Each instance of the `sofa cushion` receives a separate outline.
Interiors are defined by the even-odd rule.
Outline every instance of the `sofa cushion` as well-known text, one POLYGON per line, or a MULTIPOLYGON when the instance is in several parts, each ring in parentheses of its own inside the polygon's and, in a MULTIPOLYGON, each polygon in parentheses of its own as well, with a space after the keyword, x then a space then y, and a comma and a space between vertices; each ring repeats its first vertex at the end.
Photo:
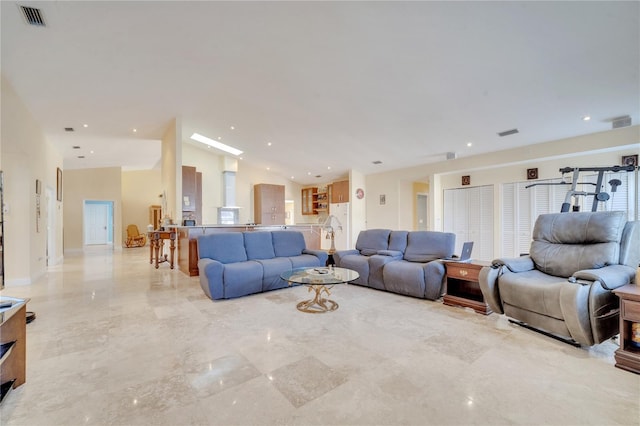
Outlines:
POLYGON ((408 231, 391 231, 389 238, 389 245, 388 249, 390 250, 404 253, 406 249, 407 245, 407 237, 409 233, 408 231))
MULTIPOLYGON (((239 262, 226 264, 223 273, 223 280, 224 294, 223 298, 231 298, 243 296, 249 294, 258 293, 262 291, 263 281, 263 269, 261 264, 255 261, 239 262)), ((236 234, 241 235, 241 233, 236 234)))
POLYGON ((243 232, 245 247, 248 259, 271 259, 275 257, 272 240, 271 232, 260 231, 256 232, 243 232))
POLYGON ((359 250, 362 255, 369 256, 376 254, 380 250, 387 250, 389 243, 389 236, 391 231, 387 229, 372 229, 370 230, 365 230, 360 232, 355 246, 357 250, 359 250))
POLYGON ((568 280, 548 275, 536 270, 532 270, 527 272, 515 273, 504 273, 500 278, 500 293, 503 303, 522 309, 558 319, 563 320, 564 316, 562 311, 560 294, 562 286, 568 280))
POLYGON ((262 291, 267 291, 286 287, 288 283, 280 278, 280 274, 285 271, 291 270, 292 266, 291 261, 287 258, 281 258, 277 258, 256 260, 262 265, 263 270, 262 287, 262 291))
POLYGON ((306 247, 303 234, 297 231, 271 231, 275 256, 280 257, 300 256, 306 247))
POLYGON ((291 263, 291 268, 293 269, 303 267, 308 267, 312 266, 314 267, 321 266, 325 266, 326 258, 323 260, 317 256, 310 254, 304 254, 297 256, 293 256, 287 257, 291 263))
POLYGON ((352 282, 355 284, 368 285, 369 270, 369 257, 358 254, 350 254, 342 257, 341 258, 339 266, 343 268, 354 270, 359 273, 359 278, 352 282))
POLYGON ((426 262, 451 256, 455 247, 455 234, 449 233, 430 231, 414 231, 408 233, 407 240, 407 245, 404 256, 404 259, 410 262, 426 262))
POLYGON ((617 211, 609 212, 580 212, 545 214, 539 216, 534 227, 530 256, 536 265, 537 269, 547 274, 562 277, 568 277, 578 270, 599 268, 612 264, 618 264, 620 253, 620 243, 626 220, 625 213, 617 211))
POLYGON ((225 233, 217 233, 198 236, 198 252, 199 258, 210 258, 225 264, 237 262, 242 262, 247 260, 247 255, 245 250, 244 239, 242 233, 236 232, 227 232, 225 233))

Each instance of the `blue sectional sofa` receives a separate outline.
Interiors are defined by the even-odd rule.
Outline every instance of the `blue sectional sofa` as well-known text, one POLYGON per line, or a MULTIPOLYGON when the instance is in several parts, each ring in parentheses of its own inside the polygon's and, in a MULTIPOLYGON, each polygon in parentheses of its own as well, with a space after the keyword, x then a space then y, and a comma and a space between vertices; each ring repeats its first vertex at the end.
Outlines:
POLYGON ((280 278, 281 273, 294 268, 325 266, 328 256, 325 251, 306 249, 303 234, 297 231, 260 231, 256 232, 236 232, 218 233, 199 236, 197 240, 199 258, 198 263, 200 283, 205 294, 212 299, 227 299, 286 287, 288 283, 280 278))
POLYGON ((455 234, 430 231, 392 231, 388 229, 373 229, 360 232, 354 250, 337 251, 334 256, 337 266, 355 270, 361 277, 352 283, 373 288, 426 299, 435 300, 442 295, 445 276, 445 268, 443 263, 436 260, 452 256, 455 248, 455 234))

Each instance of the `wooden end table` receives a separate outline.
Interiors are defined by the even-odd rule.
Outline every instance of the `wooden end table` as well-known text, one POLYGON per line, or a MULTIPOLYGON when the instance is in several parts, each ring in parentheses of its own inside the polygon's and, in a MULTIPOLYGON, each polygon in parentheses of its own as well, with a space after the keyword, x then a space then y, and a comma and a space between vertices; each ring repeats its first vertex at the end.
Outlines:
MULTIPOLYGON (((629 284, 612 291, 620 298, 620 309, 619 348, 615 353, 616 367, 639 374, 640 374, 640 347, 636 342, 631 339, 633 323, 640 324, 640 286, 635 284, 629 284)), ((634 326, 639 327, 640 325, 634 326)))
POLYGON ((148 235, 150 242, 150 263, 153 264, 155 260, 155 268, 159 269, 159 263, 169 262, 171 269, 174 269, 174 256, 176 236, 176 229, 171 230, 149 231, 148 235), (164 240, 170 239, 170 254, 168 255, 163 253, 164 249, 164 240))
POLYGON ((444 305, 455 306, 468 307, 481 314, 488 315, 493 312, 485 301, 480 288, 478 280, 479 273, 482 268, 486 266, 490 266, 491 262, 473 260, 468 262, 445 261, 446 275, 446 293, 443 299, 444 305))

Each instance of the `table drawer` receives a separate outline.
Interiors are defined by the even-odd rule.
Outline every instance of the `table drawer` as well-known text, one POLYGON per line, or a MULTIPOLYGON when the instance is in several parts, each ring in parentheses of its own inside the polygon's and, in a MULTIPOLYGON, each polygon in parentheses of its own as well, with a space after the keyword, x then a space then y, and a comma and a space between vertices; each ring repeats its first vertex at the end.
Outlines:
POLYGON ((446 269, 447 267, 447 277, 455 278, 472 281, 477 281, 481 267, 468 265, 447 264, 446 269))
POLYGON ((640 322, 640 302, 627 300, 622 300, 622 318, 627 321, 640 322))

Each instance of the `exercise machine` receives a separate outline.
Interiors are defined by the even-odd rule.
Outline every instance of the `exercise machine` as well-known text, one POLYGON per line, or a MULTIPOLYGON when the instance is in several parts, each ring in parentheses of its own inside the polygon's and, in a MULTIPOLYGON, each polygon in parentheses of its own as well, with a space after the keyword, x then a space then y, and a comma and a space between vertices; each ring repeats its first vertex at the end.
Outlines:
MULTIPOLYGON (((525 188, 543 185, 545 186, 554 185, 571 185, 571 188, 568 190, 561 208, 561 212, 579 211, 579 204, 572 205, 572 200, 580 196, 593 196, 593 200, 591 210, 593 212, 597 211, 599 202, 607 202, 610 198, 610 194, 602 190, 604 177, 605 172, 633 172, 636 166, 630 165, 626 166, 594 167, 574 167, 576 168, 567 167, 559 169, 563 176, 568 173, 573 173, 571 182, 541 182, 528 185, 525 188), (596 183, 588 182, 578 182, 579 177, 582 172, 597 172, 597 179, 596 183), (595 187, 593 192, 581 191, 576 190, 578 185, 591 185, 595 187)), ((622 183, 619 179, 611 179, 608 183, 611 187, 611 191, 613 194, 622 183)))

